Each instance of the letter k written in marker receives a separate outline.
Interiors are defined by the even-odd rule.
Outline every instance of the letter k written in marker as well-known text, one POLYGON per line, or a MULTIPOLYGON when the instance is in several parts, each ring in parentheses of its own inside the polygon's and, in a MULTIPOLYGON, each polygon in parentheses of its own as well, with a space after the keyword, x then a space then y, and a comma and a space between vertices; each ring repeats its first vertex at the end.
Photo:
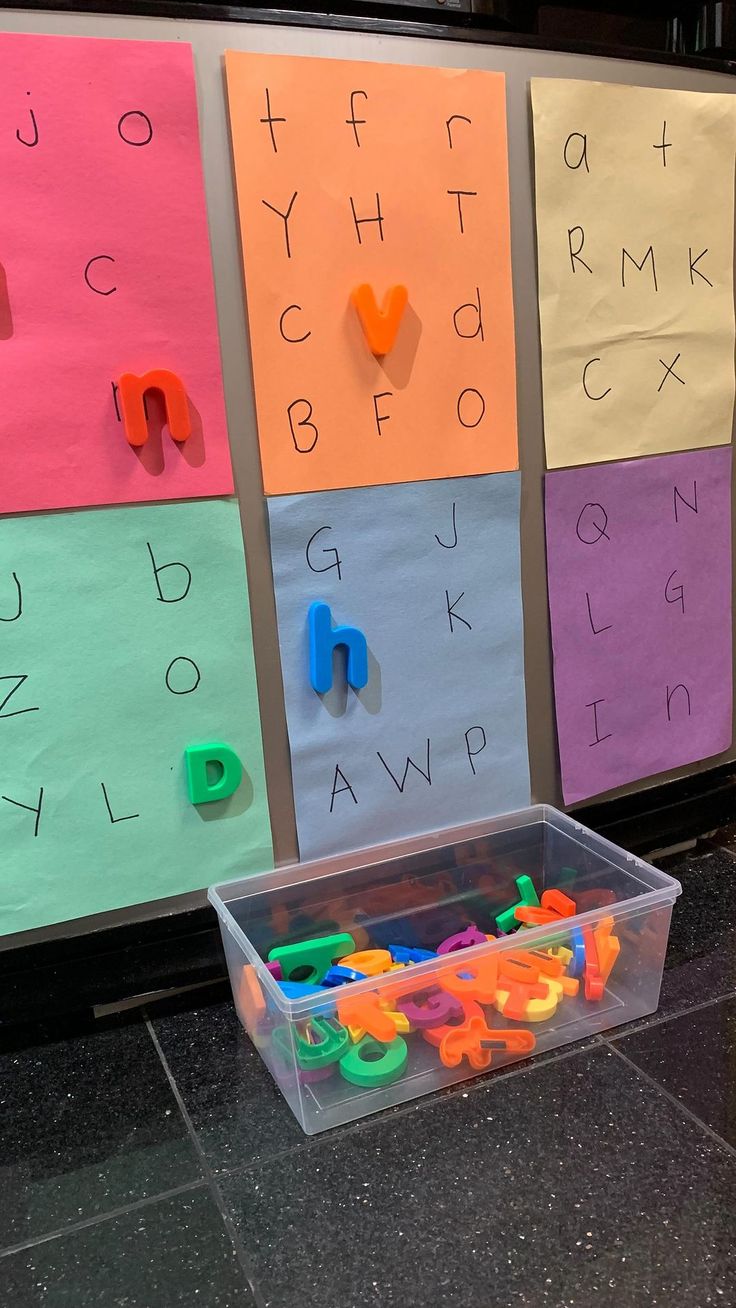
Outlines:
POLYGON ((352 290, 351 301, 356 310, 369 348, 374 355, 383 356, 389 353, 394 345, 408 300, 408 291, 404 285, 395 285, 389 288, 379 309, 373 289, 370 285, 364 284, 352 290))

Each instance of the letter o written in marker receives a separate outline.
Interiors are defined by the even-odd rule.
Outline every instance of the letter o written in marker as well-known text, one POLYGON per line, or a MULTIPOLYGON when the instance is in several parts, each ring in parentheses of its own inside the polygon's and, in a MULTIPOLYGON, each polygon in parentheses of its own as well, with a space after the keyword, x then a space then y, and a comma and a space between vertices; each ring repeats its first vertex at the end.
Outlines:
POLYGON ((467 428, 474 428, 478 426, 485 415, 486 407, 484 397, 476 388, 466 388, 458 395, 457 406, 457 416, 460 423, 467 428))

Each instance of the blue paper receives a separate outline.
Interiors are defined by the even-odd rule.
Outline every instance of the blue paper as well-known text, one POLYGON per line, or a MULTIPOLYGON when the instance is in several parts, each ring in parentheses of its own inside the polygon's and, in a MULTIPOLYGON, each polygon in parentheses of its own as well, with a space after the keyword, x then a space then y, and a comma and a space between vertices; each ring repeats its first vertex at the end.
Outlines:
POLYGON ((300 852, 303 859, 368 846, 525 807, 530 799, 523 666, 523 645, 519 547, 519 474, 510 474, 382 486, 280 497, 268 501, 274 578, 300 852), (315 600, 330 606, 334 626, 345 624, 361 629, 368 641, 368 683, 356 691, 346 682, 344 649, 333 656, 333 689, 320 696, 310 685, 308 610, 315 600))

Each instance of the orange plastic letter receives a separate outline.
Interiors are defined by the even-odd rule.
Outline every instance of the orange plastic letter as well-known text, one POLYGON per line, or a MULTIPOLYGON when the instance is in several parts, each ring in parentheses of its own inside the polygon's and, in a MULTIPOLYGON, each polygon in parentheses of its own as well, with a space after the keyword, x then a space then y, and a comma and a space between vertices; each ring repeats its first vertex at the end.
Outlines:
POLYGON ((191 434, 191 425, 185 388, 177 375, 165 369, 154 369, 141 376, 127 373, 120 377, 119 389, 125 433, 129 444, 135 447, 141 447, 148 440, 148 429, 144 403, 145 393, 151 390, 159 391, 164 398, 167 422, 172 439, 178 442, 184 442, 191 434))
POLYGON ((374 355, 381 356, 388 354, 394 345, 408 299, 408 291, 404 285, 395 285, 390 287, 379 310, 373 288, 366 283, 352 290, 351 300, 358 314, 369 348, 374 355))

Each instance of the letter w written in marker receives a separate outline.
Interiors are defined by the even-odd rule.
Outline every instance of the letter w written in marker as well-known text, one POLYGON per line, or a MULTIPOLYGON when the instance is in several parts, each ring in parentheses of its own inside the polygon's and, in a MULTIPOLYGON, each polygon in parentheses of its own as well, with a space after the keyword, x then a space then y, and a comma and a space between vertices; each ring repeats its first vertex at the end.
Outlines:
POLYGON ((380 357, 389 353, 394 346, 408 300, 407 288, 399 284, 389 288, 379 309, 373 289, 370 285, 364 284, 352 290, 351 301, 356 310, 369 348, 373 354, 380 357))

